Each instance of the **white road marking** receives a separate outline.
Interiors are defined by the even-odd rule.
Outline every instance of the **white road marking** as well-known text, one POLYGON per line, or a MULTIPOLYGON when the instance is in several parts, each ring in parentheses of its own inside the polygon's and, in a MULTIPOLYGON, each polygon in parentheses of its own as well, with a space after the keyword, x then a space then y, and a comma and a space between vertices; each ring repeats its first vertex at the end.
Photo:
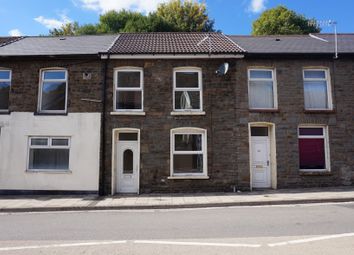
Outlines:
POLYGON ((262 246, 263 245, 257 244, 250 244, 230 243, 216 243, 196 242, 188 242, 168 241, 163 241, 145 240, 136 240, 138 241, 133 241, 133 243, 138 244, 156 244, 173 245, 192 246, 210 246, 229 247, 239 247, 258 248, 262 246))
POLYGON ((345 233, 343 234, 338 234, 322 236, 310 238, 294 240, 282 242, 275 243, 271 243, 267 244, 269 247, 282 246, 292 244, 296 244, 312 242, 317 241, 332 239, 338 238, 349 237, 353 237, 354 235, 354 233, 345 233))
POLYGON ((95 242, 91 242, 71 243, 58 244, 40 245, 25 246, 9 247, 0 247, 0 252, 3 251, 23 250, 31 249, 35 249, 54 248, 70 247, 89 246, 107 245, 118 244, 124 244, 128 242, 124 240, 120 240, 122 241, 109 241, 95 242))

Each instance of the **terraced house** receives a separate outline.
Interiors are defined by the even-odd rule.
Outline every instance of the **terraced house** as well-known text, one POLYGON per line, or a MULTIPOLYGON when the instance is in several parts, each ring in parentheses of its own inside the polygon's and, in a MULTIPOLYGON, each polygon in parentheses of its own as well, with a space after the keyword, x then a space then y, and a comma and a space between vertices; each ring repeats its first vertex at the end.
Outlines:
POLYGON ((0 123, 0 190, 4 193, 27 192, 98 192, 102 194, 164 192, 231 191, 259 188, 313 187, 324 186, 354 185, 354 83, 354 34, 340 34, 338 38, 338 57, 335 53, 334 36, 328 34, 254 37, 248 36, 227 36, 220 33, 128 33, 108 36, 2 38, 0 73, 0 104, 1 108, 0 123))

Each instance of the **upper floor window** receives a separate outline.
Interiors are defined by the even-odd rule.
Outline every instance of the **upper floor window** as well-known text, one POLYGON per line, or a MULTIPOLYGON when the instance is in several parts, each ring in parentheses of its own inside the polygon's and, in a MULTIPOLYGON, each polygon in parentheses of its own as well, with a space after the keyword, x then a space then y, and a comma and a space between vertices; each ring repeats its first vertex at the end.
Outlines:
POLYGON ((277 109, 277 91, 276 86, 275 71, 271 69, 248 69, 248 78, 249 108, 252 109, 277 109))
POLYGON ((327 110, 332 109, 332 104, 330 84, 329 74, 327 69, 306 69, 303 71, 304 87, 304 93, 305 109, 312 110, 327 110))
POLYGON ((7 111, 9 107, 9 95, 11 83, 11 70, 1 69, 0 70, 0 111, 7 111))
POLYGON ((172 130, 171 131, 171 176, 207 176, 207 155, 206 134, 206 130, 197 128, 177 128, 172 130))
POLYGON ((174 69, 173 86, 173 107, 174 111, 202 111, 202 72, 200 68, 189 68, 178 68, 174 69))
POLYGON ((68 79, 67 70, 63 69, 46 69, 41 71, 40 85, 39 102, 39 112, 46 113, 65 113, 67 109, 67 89, 68 79))
POLYGON ((140 68, 131 68, 125 67, 127 68, 119 68, 115 70, 115 75, 114 79, 115 83, 114 100, 114 111, 143 111, 143 70, 140 68))
POLYGON ((329 170, 329 159, 328 146, 327 128, 323 126, 300 126, 298 130, 299 156, 299 161, 300 169, 304 171, 324 171, 329 170))

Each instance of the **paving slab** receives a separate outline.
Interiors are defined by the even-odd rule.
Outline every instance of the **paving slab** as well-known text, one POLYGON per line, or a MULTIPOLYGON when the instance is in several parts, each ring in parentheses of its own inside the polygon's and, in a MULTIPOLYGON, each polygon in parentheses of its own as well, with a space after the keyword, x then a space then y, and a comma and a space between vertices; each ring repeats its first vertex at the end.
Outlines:
POLYGON ((98 210, 121 209, 158 209, 181 208, 211 207, 232 206, 272 205, 285 204, 317 203, 330 202, 354 202, 354 186, 348 187, 321 188, 313 189, 296 189, 268 190, 248 192, 224 193, 208 193, 186 194, 182 193, 174 194, 154 194, 132 195, 121 195, 104 197, 92 196, 4 196, 0 196, 0 212, 17 212, 36 211, 77 210, 98 210))

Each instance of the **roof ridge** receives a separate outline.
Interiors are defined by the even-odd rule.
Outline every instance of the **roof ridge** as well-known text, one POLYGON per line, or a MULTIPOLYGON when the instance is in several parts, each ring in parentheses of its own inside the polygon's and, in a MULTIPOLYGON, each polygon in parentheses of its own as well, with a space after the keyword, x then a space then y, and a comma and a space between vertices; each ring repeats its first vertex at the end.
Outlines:
POLYGON ((221 33, 224 37, 232 43, 237 47, 243 51, 243 52, 247 52, 247 50, 246 50, 235 42, 230 38, 223 33, 221 33))
MULTIPOLYGON (((27 36, 21 36, 17 37, 13 37, 16 39, 12 40, 10 39, 10 40, 1 44, 0 43, 0 47, 3 47, 12 43, 16 42, 25 38, 27 36)), ((3 37, 5 38, 11 38, 11 36, 9 37, 3 37)))

